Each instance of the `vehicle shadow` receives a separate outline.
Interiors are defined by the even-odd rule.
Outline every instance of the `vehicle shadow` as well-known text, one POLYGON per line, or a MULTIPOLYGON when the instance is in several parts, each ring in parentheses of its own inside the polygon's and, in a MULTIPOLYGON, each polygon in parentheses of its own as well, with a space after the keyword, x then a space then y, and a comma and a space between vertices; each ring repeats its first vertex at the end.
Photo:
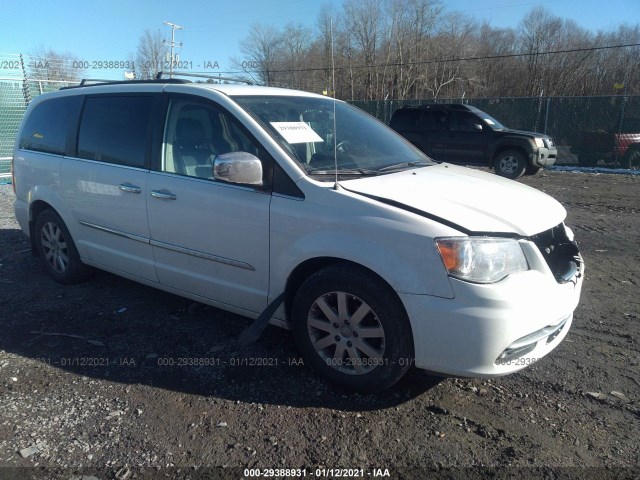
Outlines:
POLYGON ((0 234, 0 308, 2 312, 0 347, 8 356, 25 357, 80 376, 128 384, 138 384, 185 393, 244 402, 299 407, 315 407, 358 411, 382 409, 401 404, 432 389, 441 381, 413 368, 393 389, 374 395, 353 394, 333 387, 305 366, 294 346, 291 332, 270 326, 257 342, 245 347, 239 346, 238 337, 252 320, 135 283, 99 270, 85 283, 66 286, 55 283, 46 276, 39 259, 31 256, 28 242, 18 229, 1 229, 0 234))

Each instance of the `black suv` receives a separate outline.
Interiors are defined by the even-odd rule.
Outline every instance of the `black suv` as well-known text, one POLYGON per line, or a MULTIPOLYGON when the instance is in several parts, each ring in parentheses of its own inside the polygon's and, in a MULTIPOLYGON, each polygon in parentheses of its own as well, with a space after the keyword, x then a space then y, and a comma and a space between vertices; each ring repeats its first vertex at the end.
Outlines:
POLYGON ((550 137, 543 134, 509 129, 486 113, 472 106, 464 104, 433 104, 414 107, 408 106, 395 111, 390 122, 390 127, 399 133, 435 160, 456 163, 487 165, 494 168, 497 174, 514 180, 524 174, 536 174, 541 167, 553 165, 557 155, 557 150, 550 137))

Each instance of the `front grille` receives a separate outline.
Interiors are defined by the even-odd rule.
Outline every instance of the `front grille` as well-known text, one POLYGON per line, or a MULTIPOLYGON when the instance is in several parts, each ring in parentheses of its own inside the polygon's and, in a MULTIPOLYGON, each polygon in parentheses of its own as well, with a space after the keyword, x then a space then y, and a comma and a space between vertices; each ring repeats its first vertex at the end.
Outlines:
POLYGON ((579 270, 582 260, 576 242, 568 238, 564 225, 562 223, 552 228, 531 237, 530 240, 535 243, 542 254, 558 283, 566 283, 572 280, 579 270))

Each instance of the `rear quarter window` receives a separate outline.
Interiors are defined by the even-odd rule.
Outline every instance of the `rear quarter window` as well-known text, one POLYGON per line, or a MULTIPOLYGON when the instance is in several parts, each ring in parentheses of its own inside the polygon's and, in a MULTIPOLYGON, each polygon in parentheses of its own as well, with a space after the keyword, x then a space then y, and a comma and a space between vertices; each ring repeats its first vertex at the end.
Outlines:
POLYGON ((25 120, 19 142, 19 148, 21 149, 53 154, 62 155, 66 154, 67 139, 69 135, 77 125, 77 120, 82 100, 81 96, 69 96, 46 100, 36 105, 25 120))
POLYGON ((85 103, 79 130, 78 143, 78 157, 86 159, 135 167, 145 167, 149 142, 150 122, 154 96, 107 96, 87 97, 85 103))

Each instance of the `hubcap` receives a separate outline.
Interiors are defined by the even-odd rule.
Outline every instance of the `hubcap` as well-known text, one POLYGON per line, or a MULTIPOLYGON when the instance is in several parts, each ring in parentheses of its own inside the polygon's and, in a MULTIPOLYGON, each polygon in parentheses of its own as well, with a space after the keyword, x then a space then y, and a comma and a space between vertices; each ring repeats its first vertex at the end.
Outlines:
POLYGON ((48 222, 43 225, 41 232, 41 241, 45 258, 50 267, 56 272, 62 273, 67 269, 69 261, 69 257, 67 245, 63 235, 62 231, 58 225, 52 222, 48 222))
POLYGON ((376 314, 368 304, 356 296, 339 291, 327 293, 316 299, 309 311, 307 322, 309 336, 316 351, 326 364, 343 373, 354 375, 360 375, 368 373, 384 363, 385 339, 384 330, 376 314))
POLYGON ((500 168, 503 172, 508 173, 514 173, 517 167, 518 162, 515 157, 510 155, 505 157, 501 158, 500 163, 500 168))

